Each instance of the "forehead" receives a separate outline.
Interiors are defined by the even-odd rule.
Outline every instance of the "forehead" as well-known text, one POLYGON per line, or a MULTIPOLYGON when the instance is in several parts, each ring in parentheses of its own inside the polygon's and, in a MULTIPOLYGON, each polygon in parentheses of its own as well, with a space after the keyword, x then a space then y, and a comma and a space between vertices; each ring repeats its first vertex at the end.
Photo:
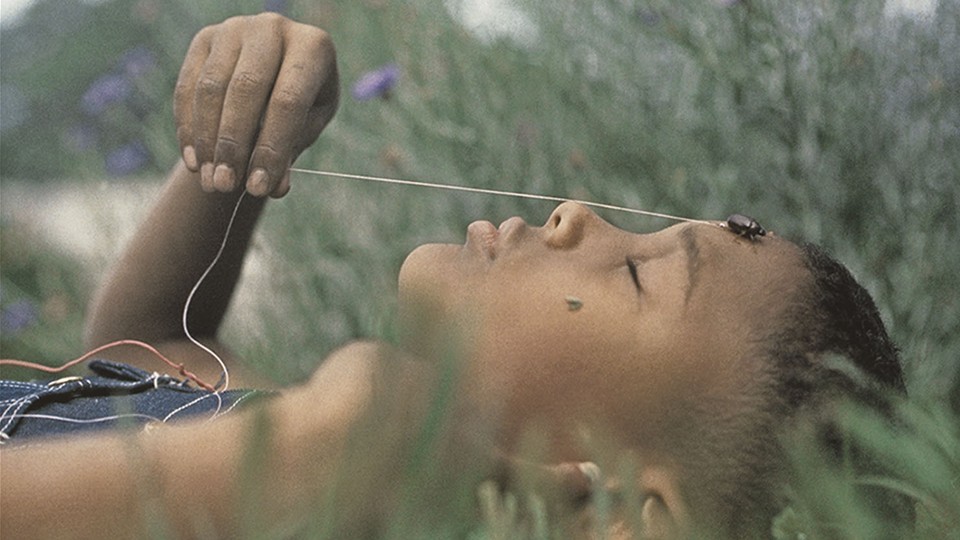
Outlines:
MULTIPOLYGON (((761 280, 776 277, 791 277, 799 279, 805 274, 805 267, 800 249, 792 242, 774 234, 750 237, 738 234, 733 230, 717 223, 686 223, 673 226, 651 235, 656 243, 678 246, 690 260, 691 270, 699 270, 701 265, 718 266, 710 269, 715 272, 726 273, 730 272, 743 273, 751 271, 755 274, 754 279, 761 280)), ((636 235, 642 237, 648 235, 636 235)))
POLYGON ((797 301, 797 294, 811 281, 800 250, 794 243, 774 235, 752 238, 741 236, 725 228, 703 224, 686 224, 664 231, 675 237, 685 256, 685 277, 688 282, 685 301, 690 305, 691 315, 718 316, 748 324, 752 328, 773 323, 787 304, 797 301))

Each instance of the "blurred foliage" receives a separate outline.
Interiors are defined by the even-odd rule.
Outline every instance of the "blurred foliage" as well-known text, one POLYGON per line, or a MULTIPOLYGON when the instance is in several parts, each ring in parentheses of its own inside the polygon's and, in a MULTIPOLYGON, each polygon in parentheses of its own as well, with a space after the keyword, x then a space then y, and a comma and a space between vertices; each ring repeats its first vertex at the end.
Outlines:
MULTIPOLYGON (((706 219, 744 211, 778 234, 820 243, 847 265, 873 295, 904 358, 912 400, 904 406, 905 429, 883 430, 867 415, 852 425, 879 457, 902 465, 888 481, 926 503, 920 511, 923 537, 956 537, 960 393, 960 66, 960 0, 941 0, 929 16, 906 16, 886 11, 882 2, 802 1, 526 0, 516 4, 523 12, 510 33, 472 32, 455 21, 456 2, 375 0, 199 2, 192 0, 112 0, 91 6, 74 0, 39 1, 18 25, 0 34, 0 80, 3 102, 0 177, 50 182, 57 178, 158 175, 176 159, 170 100, 180 61, 194 32, 229 15, 274 9, 329 30, 337 44, 344 91, 339 116, 297 166, 577 197, 706 219), (355 100, 348 90, 362 75, 388 67, 398 76, 382 99, 355 100)), ((389 335, 395 272, 407 251, 425 241, 459 241, 468 222, 520 214, 535 222, 549 215, 549 204, 353 183, 297 175, 292 196, 272 207, 253 249, 271 265, 260 306, 227 329, 241 350, 284 379, 303 376, 330 347, 356 336, 389 335)), ((76 263, 38 253, 34 262, 17 262, 31 246, 10 241, 13 224, 3 224, 3 305, 24 316, 62 292, 73 306, 83 306, 90 291, 67 277, 76 263)), ((805 461, 812 483, 777 524, 777 538, 831 537, 816 525, 825 519, 846 523, 848 535, 870 537, 870 525, 821 514, 825 507, 806 504, 835 479, 831 509, 842 509, 850 479, 805 461)), ((79 347, 79 315, 48 320, 38 308, 34 329, 2 332, 4 356, 9 352, 52 361, 72 356, 79 347)), ((611 214, 603 217, 631 229, 650 230, 664 224, 611 214)))

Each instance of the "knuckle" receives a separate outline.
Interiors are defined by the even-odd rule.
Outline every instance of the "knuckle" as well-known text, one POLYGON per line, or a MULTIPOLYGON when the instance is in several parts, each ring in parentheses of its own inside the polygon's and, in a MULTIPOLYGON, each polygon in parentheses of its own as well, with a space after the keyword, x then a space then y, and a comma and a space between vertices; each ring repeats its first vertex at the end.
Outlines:
POLYGON ((274 160, 280 153, 271 142, 259 142, 256 148, 256 158, 268 161, 274 160))
POLYGON ((225 28, 230 27, 234 27, 242 25, 249 19, 249 16, 237 15, 229 17, 223 21, 218 25, 225 28))
POLYGON ((238 17, 247 28, 259 28, 268 30, 275 33, 279 33, 285 24, 290 21, 286 17, 274 12, 263 12, 258 14, 238 17))
POLYGON ((333 40, 329 33, 319 28, 309 27, 310 31, 305 33, 301 38, 310 49, 322 53, 327 53, 332 51, 334 47, 333 40))
POLYGON ((257 93, 265 86, 265 82, 262 76, 256 72, 248 71, 242 71, 235 74, 231 84, 231 90, 236 92, 242 96, 249 96, 257 93))
POLYGON ((335 45, 332 36, 328 33, 321 30, 318 37, 317 48, 323 54, 323 58, 327 59, 328 62, 335 62, 336 54, 335 45))
POLYGON ((191 41, 191 47, 201 46, 209 42, 217 31, 219 25, 211 25, 203 28, 199 31, 197 33, 191 41))
POLYGON ((250 16, 250 21, 255 21, 259 23, 273 25, 282 24, 289 19, 275 12, 267 11, 250 16))
POLYGON ((224 136, 220 136, 217 140, 217 151, 220 152, 220 151, 229 152, 238 149, 240 146, 240 142, 232 137, 224 136))
POLYGON ((305 111, 311 103, 311 100, 305 96, 304 92, 293 89, 286 88, 276 90, 271 98, 271 106, 279 112, 286 114, 296 114, 305 111))
POLYGON ((243 152, 241 143, 233 138, 222 136, 218 138, 215 150, 216 157, 216 161, 225 161, 230 162, 239 160, 243 152))
POLYGON ((222 94, 225 91, 226 87, 225 83, 221 79, 208 75, 204 75, 197 83, 197 92, 202 96, 213 96, 222 94))
POLYGON ((284 166, 283 162, 285 158, 282 152, 278 151, 272 143, 266 142, 262 142, 257 145, 252 157, 252 161, 256 163, 252 166, 258 166, 267 170, 272 176, 276 176, 284 166))

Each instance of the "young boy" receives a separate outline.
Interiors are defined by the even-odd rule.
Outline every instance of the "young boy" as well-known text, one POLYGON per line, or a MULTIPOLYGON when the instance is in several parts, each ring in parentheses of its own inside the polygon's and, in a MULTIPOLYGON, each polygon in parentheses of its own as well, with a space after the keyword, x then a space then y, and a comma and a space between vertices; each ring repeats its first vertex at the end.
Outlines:
MULTIPOLYGON (((823 359, 838 353, 882 387, 904 391, 898 358, 869 297, 843 268, 816 249, 773 236, 742 235, 718 223, 688 223, 645 235, 619 230, 577 203, 563 203, 540 228, 513 217, 497 227, 485 221, 470 224, 464 245, 425 245, 410 253, 399 272, 401 317, 409 331, 401 351, 373 342, 352 343, 330 355, 307 383, 226 415, 222 403, 198 420, 136 432, 109 432, 5 448, 2 469, 2 528, 11 538, 137 536, 158 521, 176 536, 236 536, 250 526, 244 515, 255 506, 259 520, 298 535, 319 505, 337 505, 336 535, 378 534, 383 517, 400 503, 408 463, 426 463, 442 478, 472 483, 486 477, 534 484, 566 518, 569 535, 589 532, 590 490, 608 489, 624 497, 613 513, 613 533, 680 538, 702 527, 719 536, 763 537, 781 504, 780 487, 787 479, 779 437, 791 425, 817 422, 822 408, 840 393, 882 403, 823 359), (438 427, 428 451, 417 447, 425 431, 438 427), (365 452, 361 466, 350 460, 354 451, 365 452)), ((156 205, 97 295, 89 316, 88 346, 124 339, 143 340, 212 383, 222 375, 220 365, 183 335, 180 316, 186 299, 220 243, 240 191, 247 190, 221 258, 194 297, 189 316, 192 332, 221 356, 229 369, 231 388, 268 386, 247 370, 215 336, 238 278, 240 263, 267 196, 282 197, 290 190, 289 167, 330 121, 338 104, 338 82, 333 45, 324 31, 270 14, 233 18, 199 32, 188 51, 175 92, 175 117, 182 155, 156 205)), ((153 372, 157 359, 140 349, 119 346, 103 355, 153 372)), ((440 482, 421 485, 418 496, 440 504, 444 487, 440 482)))

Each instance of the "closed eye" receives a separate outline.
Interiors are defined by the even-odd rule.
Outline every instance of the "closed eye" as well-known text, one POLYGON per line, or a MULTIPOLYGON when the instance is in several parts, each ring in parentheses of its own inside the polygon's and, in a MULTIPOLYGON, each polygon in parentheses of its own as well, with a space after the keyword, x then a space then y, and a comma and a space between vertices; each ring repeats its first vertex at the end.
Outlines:
POLYGON ((626 264, 629 271, 632 279, 639 293, 642 289, 639 279, 638 274, 637 264, 634 260, 627 256, 626 260, 626 264))

